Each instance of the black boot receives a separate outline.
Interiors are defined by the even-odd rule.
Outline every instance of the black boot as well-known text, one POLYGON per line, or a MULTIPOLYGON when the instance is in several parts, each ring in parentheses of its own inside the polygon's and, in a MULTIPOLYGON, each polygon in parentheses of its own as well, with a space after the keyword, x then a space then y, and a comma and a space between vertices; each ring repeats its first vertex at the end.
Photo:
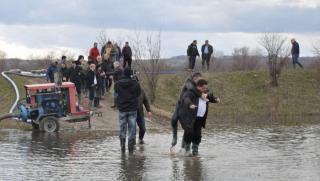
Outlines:
POLYGON ((198 154, 198 146, 200 146, 196 144, 192 144, 192 154, 193 156, 197 156, 198 154))
POLYGON ((94 107, 98 107, 99 105, 99 99, 98 98, 94 98, 94 107))
POLYGON ((123 139, 120 139, 121 152, 125 152, 125 141, 127 140, 123 139))

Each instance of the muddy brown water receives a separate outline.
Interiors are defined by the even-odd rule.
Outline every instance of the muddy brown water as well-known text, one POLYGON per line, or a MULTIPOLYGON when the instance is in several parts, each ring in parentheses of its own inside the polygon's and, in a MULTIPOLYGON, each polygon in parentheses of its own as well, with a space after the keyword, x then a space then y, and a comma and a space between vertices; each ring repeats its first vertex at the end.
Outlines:
MULTIPOLYGON (((169 148, 171 139, 170 130, 158 131, 149 131, 146 136, 146 145, 137 145, 135 153, 130 156, 127 152, 121 155, 117 132, 99 131, 61 131, 60 133, 50 134, 29 131, 9 130, 0 130, 0 180, 211 180, 306 180, 320 180, 320 125, 307 125, 301 126, 252 127, 236 126, 231 127, 223 126, 204 130, 203 139, 199 149, 200 155, 196 157, 186 157, 176 148, 175 154, 170 154, 169 148)), ((179 137, 183 133, 179 132, 179 137)))

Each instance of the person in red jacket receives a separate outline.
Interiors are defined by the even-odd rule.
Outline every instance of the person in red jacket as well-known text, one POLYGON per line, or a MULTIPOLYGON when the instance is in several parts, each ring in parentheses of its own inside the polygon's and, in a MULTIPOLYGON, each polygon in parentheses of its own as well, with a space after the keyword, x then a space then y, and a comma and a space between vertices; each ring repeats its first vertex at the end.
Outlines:
POLYGON ((97 58, 100 54, 98 48, 97 49, 98 45, 95 41, 94 46, 94 47, 90 49, 89 55, 89 59, 94 62, 97 62, 97 58))

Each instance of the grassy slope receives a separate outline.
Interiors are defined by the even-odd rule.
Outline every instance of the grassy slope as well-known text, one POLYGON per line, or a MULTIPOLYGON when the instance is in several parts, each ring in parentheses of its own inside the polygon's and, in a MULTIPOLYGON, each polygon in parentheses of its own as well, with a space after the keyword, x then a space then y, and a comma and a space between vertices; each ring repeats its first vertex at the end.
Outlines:
MULTIPOLYGON (((15 93, 13 87, 9 84, 7 80, 5 80, 1 75, 0 77, 0 115, 3 114, 8 113, 11 106, 15 99, 15 93)), ((22 87, 26 84, 29 84, 31 81, 27 78, 19 76, 11 76, 17 85, 18 86, 21 98, 24 98, 25 96, 24 88, 22 87)), ((29 129, 32 127, 27 124, 20 123, 16 123, 15 121, 9 121, 5 120, 0 122, 0 128, 12 128, 29 129)))
MULTIPOLYGON (((270 88, 269 83, 269 74, 265 71, 241 72, 229 72, 204 74, 209 81, 211 88, 217 96, 221 98, 222 102, 218 105, 210 105, 210 118, 221 118, 233 120, 242 120, 250 118, 259 118, 266 119, 289 118, 300 116, 304 116, 312 114, 320 114, 320 72, 315 70, 307 70, 303 71, 288 71, 284 72, 279 81, 280 86, 277 88, 270 88)), ((157 90, 157 98, 155 106, 166 111, 168 116, 173 110, 181 87, 184 79, 182 75, 167 75, 161 77, 159 87, 157 90)))

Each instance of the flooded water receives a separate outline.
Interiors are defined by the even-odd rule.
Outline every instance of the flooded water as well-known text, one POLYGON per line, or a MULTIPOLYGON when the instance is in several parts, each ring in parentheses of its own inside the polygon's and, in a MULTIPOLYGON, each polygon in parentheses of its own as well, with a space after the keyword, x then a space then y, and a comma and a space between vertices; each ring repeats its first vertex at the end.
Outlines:
POLYGON ((158 132, 149 132, 146 136, 146 144, 142 146, 138 145, 134 154, 121 154, 117 133, 100 131, 90 132, 62 132, 54 134, 46 134, 27 131, 9 130, 0 130, 0 180, 211 180, 313 180, 320 180, 320 126, 316 125, 285 127, 278 126, 261 128, 255 127, 223 127, 204 130, 203 139, 199 149, 200 156, 196 157, 185 157, 179 153, 171 155, 169 150, 171 139, 170 131, 158 132))

